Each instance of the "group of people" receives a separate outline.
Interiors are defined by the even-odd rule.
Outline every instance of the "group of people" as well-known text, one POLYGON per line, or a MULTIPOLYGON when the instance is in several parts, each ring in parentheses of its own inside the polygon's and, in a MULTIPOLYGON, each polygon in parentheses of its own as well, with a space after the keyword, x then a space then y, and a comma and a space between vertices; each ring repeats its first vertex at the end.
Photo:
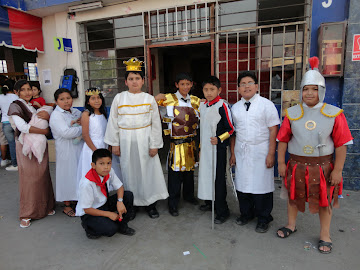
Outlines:
MULTIPOLYGON (((1 78, 3 82, 0 82, 0 112, 1 116, 0 131, 1 160, 1 167, 5 167, 7 171, 18 171, 15 147, 15 140, 14 129, 7 114, 10 104, 14 101, 18 99, 18 95, 14 92, 14 85, 15 81, 7 78, 1 78)), ((40 85, 38 81, 31 81, 30 84, 32 88, 33 94, 32 98, 30 101, 35 108, 39 108, 45 104, 45 100, 40 96, 41 90, 40 85)))
POLYGON ((137 211, 142 205, 152 219, 160 216, 156 208, 157 201, 168 198, 169 214, 178 217, 182 183, 182 195, 184 200, 195 205, 199 204, 196 196, 205 203, 198 208, 202 211, 210 211, 214 199, 216 216, 213 223, 222 224, 229 218, 230 213, 226 199, 226 179, 227 148, 230 144, 230 165, 235 167, 235 183, 240 211, 236 223, 242 226, 257 217, 256 232, 266 233, 272 220, 275 154, 278 140, 278 165, 288 197, 288 224, 277 231, 277 237, 286 238, 296 231, 296 218, 298 211, 304 212, 307 201, 311 213, 319 213, 321 227, 319 249, 321 253, 331 253, 330 225, 333 206, 337 206, 342 187, 342 172, 346 155, 346 146, 353 141, 342 109, 324 103, 325 91, 325 80, 317 69, 316 59, 311 61, 312 69, 304 75, 301 85, 299 104, 288 109, 279 131, 280 121, 277 110, 272 102, 258 94, 258 82, 254 72, 246 71, 239 74, 237 85, 241 99, 230 108, 226 101, 220 98, 221 84, 217 77, 211 76, 202 83, 205 102, 189 94, 193 83, 192 78, 184 73, 177 75, 175 85, 178 90, 175 94, 160 94, 155 97, 142 91, 144 76, 139 59, 133 58, 125 62, 126 68, 125 83, 129 90, 117 94, 112 103, 108 118, 101 90, 94 88, 86 90, 85 109, 83 113, 72 107, 72 97, 67 89, 58 89, 54 94, 56 106, 53 112, 43 110, 37 112, 30 102, 32 95, 30 84, 25 80, 17 82, 14 87, 19 98, 10 105, 8 112, 16 126, 16 151, 19 160, 20 208, 20 227, 29 227, 32 219, 37 219, 54 214, 54 196, 49 172, 47 147, 44 148, 41 162, 22 153, 25 142, 21 142, 21 134, 31 133, 49 135, 50 131, 55 140, 56 152, 56 200, 64 203, 63 212, 69 216, 80 216, 87 236, 92 239, 102 236, 112 236, 117 232, 127 235, 134 235, 136 231, 128 226, 128 222, 135 218, 137 211), (158 151, 163 145, 162 132, 170 137, 170 147, 167 159, 168 187, 166 185, 158 151), (35 114, 41 119, 49 122, 49 127, 40 128, 30 124, 35 114), (197 196, 194 189, 194 170, 198 163, 199 168, 197 196), (195 141, 197 130, 201 130, 199 152, 195 141), (286 151, 290 152, 290 160, 285 164, 286 151), (162 129, 162 121, 166 128, 162 129))

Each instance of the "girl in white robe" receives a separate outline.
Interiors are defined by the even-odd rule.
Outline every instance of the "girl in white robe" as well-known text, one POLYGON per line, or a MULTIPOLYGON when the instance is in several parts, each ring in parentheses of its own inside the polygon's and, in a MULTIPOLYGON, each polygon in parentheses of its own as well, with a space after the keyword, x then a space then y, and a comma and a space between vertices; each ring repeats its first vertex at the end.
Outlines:
POLYGON ((82 134, 82 126, 76 125, 79 121, 81 113, 80 111, 72 107, 72 98, 69 91, 63 88, 59 88, 54 94, 54 96, 57 106, 51 115, 49 124, 55 141, 56 155, 56 200, 65 202, 63 212, 70 217, 76 216, 71 206, 71 201, 77 201, 77 189, 78 185, 77 172, 79 159, 83 144, 83 141, 73 140, 82 134))
MULTIPOLYGON (((108 145, 104 141, 104 137, 106 129, 107 123, 107 115, 104 98, 101 92, 96 88, 91 88, 86 91, 85 106, 85 111, 81 114, 82 137, 84 142, 80 157, 77 174, 77 177, 79 181, 84 177, 91 168, 92 156, 93 152, 97 149, 102 148, 108 148, 108 145)), ((119 158, 117 156, 113 156, 112 161, 112 166, 118 178, 121 179, 121 174, 119 164, 119 158)))

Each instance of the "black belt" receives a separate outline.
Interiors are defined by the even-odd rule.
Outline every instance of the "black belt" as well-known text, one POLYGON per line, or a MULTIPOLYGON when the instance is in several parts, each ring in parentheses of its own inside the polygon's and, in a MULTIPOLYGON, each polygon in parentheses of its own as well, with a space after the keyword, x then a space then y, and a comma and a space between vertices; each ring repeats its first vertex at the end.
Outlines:
POLYGON ((171 139, 170 141, 176 145, 182 144, 185 143, 191 143, 193 141, 193 137, 188 137, 190 138, 178 139, 171 139))

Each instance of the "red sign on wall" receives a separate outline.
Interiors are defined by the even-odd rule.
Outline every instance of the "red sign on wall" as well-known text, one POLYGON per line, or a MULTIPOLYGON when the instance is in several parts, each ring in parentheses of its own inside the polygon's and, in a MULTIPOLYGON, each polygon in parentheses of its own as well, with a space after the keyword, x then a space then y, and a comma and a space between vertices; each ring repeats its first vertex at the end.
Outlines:
POLYGON ((352 57, 352 61, 360 61, 360 34, 355 34, 353 40, 353 46, 352 57))

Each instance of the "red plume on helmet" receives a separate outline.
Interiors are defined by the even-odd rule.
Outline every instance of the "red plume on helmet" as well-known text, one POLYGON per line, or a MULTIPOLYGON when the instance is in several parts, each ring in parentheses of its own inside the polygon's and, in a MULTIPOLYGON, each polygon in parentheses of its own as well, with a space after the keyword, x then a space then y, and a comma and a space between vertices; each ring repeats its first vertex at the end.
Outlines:
POLYGON ((319 61, 318 57, 315 56, 310 58, 309 57, 309 61, 308 59, 311 69, 313 70, 316 69, 314 70, 318 70, 319 66, 319 61))

